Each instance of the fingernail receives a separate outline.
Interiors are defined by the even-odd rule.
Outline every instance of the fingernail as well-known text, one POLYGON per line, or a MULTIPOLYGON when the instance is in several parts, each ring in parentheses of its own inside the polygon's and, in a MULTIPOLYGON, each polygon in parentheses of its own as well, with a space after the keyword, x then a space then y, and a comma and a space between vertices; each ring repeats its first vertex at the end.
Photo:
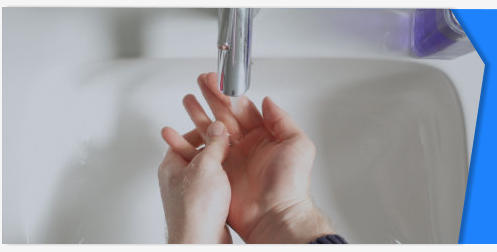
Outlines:
POLYGON ((239 115, 242 111, 241 108, 244 107, 245 107, 245 102, 246 104, 244 97, 246 96, 242 96, 238 98, 236 98, 230 97, 230 106, 231 110, 235 115, 239 115))
POLYGON ((268 96, 267 96, 263 99, 266 99, 268 103, 271 103, 269 104, 274 105, 275 104, 273 100, 268 96))
POLYGON ((219 136, 223 134, 224 130, 224 126, 222 122, 216 121, 209 126, 208 131, 208 135, 213 136, 219 136))

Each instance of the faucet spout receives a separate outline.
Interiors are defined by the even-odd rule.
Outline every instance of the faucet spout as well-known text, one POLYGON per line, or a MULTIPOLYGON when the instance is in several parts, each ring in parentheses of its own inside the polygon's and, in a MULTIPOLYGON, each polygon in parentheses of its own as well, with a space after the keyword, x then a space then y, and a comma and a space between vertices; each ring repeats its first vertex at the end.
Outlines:
POLYGON ((254 13, 252 8, 224 8, 219 10, 218 16, 219 18, 218 45, 218 83, 221 90, 225 95, 232 96, 241 96, 247 91, 250 85, 251 55, 252 22, 254 13))

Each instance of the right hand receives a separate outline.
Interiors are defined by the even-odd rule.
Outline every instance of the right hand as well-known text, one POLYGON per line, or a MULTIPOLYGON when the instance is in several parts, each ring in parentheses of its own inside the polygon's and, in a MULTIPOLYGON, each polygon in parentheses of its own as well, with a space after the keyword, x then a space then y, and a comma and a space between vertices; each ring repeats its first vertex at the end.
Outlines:
MULTIPOLYGON (((235 110, 231 107, 230 99, 217 89, 215 73, 201 75, 198 79, 201 90, 211 109, 216 119, 224 123, 229 133, 232 144, 228 155, 223 164, 228 176, 231 186, 232 194, 228 222, 235 231, 248 243, 307 243, 325 234, 333 233, 325 217, 315 208, 309 195, 310 174, 315 156, 315 147, 311 140, 297 126, 284 111, 268 98, 265 98, 262 104, 262 115, 248 98, 244 96, 240 98, 235 110)), ((184 99, 184 105, 196 127, 197 131, 204 137, 207 128, 211 121, 193 95, 187 95, 184 99)))

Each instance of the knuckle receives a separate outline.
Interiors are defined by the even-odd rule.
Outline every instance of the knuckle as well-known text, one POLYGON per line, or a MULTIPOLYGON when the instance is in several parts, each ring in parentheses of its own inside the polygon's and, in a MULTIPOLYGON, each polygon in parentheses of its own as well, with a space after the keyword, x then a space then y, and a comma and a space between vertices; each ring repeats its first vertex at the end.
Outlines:
POLYGON ((197 163, 197 167, 203 169, 210 167, 210 166, 213 162, 214 161, 212 156, 203 154, 199 159, 197 163))
POLYGON ((180 175, 181 177, 181 171, 180 173, 176 166, 171 165, 166 162, 160 165, 158 171, 158 175, 159 181, 164 183, 167 185, 172 185, 176 184, 179 179, 180 175))
POLYGON ((167 177, 166 175, 166 182, 170 185, 176 185, 182 181, 183 180, 182 176, 183 177, 181 173, 177 172, 173 172, 175 173, 169 173, 167 177))
POLYGON ((189 165, 191 168, 192 169, 196 169, 201 166, 203 158, 202 157, 204 156, 203 152, 201 153, 196 156, 195 157, 190 163, 189 165))
POLYGON ((285 127, 284 123, 283 118, 279 117, 280 118, 277 118, 271 123, 270 128, 271 128, 273 132, 281 132, 284 127, 285 127))
POLYGON ((300 143, 301 148, 307 152, 308 152, 314 155, 316 152, 316 146, 313 141, 306 136, 305 135, 301 135, 299 138, 298 142, 300 143))
POLYGON ((158 168, 157 174, 159 178, 161 178, 168 175, 168 167, 167 163, 164 162, 160 164, 158 168))
POLYGON ((195 162, 197 165, 201 165, 207 163, 209 161, 210 157, 209 153, 210 149, 205 149, 195 157, 195 162))
POLYGON ((195 171, 196 174, 204 174, 204 173, 209 171, 213 168, 216 167, 215 165, 217 161, 216 160, 212 155, 208 155, 204 152, 203 152, 197 156, 190 164, 192 166, 190 170, 195 171))

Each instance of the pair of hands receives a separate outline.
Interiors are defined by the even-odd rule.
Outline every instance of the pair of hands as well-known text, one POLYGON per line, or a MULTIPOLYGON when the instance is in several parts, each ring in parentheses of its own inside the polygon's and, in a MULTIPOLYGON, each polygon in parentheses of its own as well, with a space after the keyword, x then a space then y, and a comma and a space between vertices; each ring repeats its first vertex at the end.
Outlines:
POLYGON ((183 103, 196 128, 184 135, 178 134, 174 129, 167 127, 162 130, 162 136, 170 147, 159 169, 159 182, 167 223, 169 243, 231 243, 231 237, 227 227, 228 223, 247 243, 306 243, 323 235, 333 233, 326 218, 315 208, 309 195, 310 175, 315 155, 315 147, 312 142, 296 125, 283 110, 266 96, 262 104, 262 116, 253 103, 246 96, 240 97, 237 106, 232 106, 230 99, 218 90, 215 73, 199 75, 198 81, 201 91, 216 119, 213 123, 194 96, 190 95, 185 96, 183 103), (205 148, 198 148, 205 143, 205 148))

